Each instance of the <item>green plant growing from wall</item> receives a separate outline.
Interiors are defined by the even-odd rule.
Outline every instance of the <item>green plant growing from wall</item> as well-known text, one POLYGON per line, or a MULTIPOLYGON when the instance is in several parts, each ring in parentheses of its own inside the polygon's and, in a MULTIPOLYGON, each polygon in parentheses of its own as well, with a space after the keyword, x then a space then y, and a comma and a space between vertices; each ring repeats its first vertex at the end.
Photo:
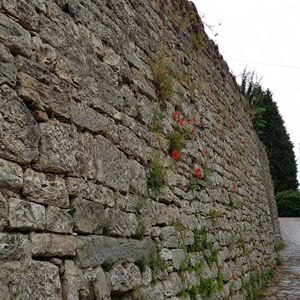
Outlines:
POLYGON ((205 256, 207 262, 210 268, 211 266, 212 268, 213 263, 216 263, 217 265, 218 261, 218 253, 215 249, 211 249, 210 251, 210 255, 205 256))
POLYGON ((191 33, 192 44, 193 44, 194 49, 199 50, 206 50, 208 46, 206 35, 204 31, 203 32, 193 33, 191 33))
POLYGON ((195 176, 191 176, 188 178, 187 187, 188 191, 195 191, 197 189, 198 185, 198 180, 195 176))
POLYGON ((138 219, 138 223, 136 231, 136 236, 139 240, 143 240, 145 235, 146 227, 145 223, 141 216, 139 216, 138 219))
POLYGON ((102 269, 106 272, 110 272, 108 271, 112 270, 113 266, 113 261, 110 259, 108 259, 104 261, 101 266, 102 266, 102 269))
POLYGON ((160 249, 157 245, 154 250, 151 254, 149 258, 149 266, 152 271, 152 279, 154 283, 157 279, 158 272, 164 270, 167 268, 167 264, 165 260, 163 260, 160 254, 160 249))
POLYGON ((263 295, 263 291, 267 286, 268 282, 276 275, 276 271, 273 267, 269 267, 262 271, 253 271, 251 272, 248 280, 243 280, 242 283, 242 287, 245 292, 246 296, 246 300, 256 300, 260 299, 263 295))
POLYGON ((153 114, 153 118, 152 122, 150 126, 150 129, 152 132, 161 133, 163 132, 164 124, 163 125, 164 113, 158 108, 154 110, 153 114))
POLYGON ((188 291, 189 296, 191 300, 195 300, 199 299, 198 296, 198 295, 202 297, 200 298, 205 300, 210 298, 217 290, 217 286, 215 281, 211 278, 200 278, 200 282, 199 286, 195 286, 191 287, 188 291))
POLYGON ((169 150, 168 148, 169 153, 171 153, 175 150, 176 150, 180 151, 186 147, 186 140, 184 136, 181 132, 177 131, 174 131, 170 133, 168 137, 169 139, 169 150))
POLYGON ((213 225, 217 225, 218 221, 217 220, 217 211, 215 209, 211 209, 213 210, 210 210, 209 215, 210 215, 210 219, 213 225))
POLYGON ((169 101, 171 100, 175 90, 175 80, 173 76, 172 71, 170 67, 170 59, 161 48, 156 57, 151 59, 150 64, 149 64, 152 71, 153 78, 153 82, 157 92, 159 101, 169 101))
POLYGON ((149 169, 149 174, 148 178, 147 183, 149 189, 155 192, 159 192, 161 188, 165 187, 167 180, 167 175, 165 167, 164 167, 159 159, 156 158, 150 162, 149 169))
POLYGON ((224 277, 221 271, 218 271, 217 278, 217 283, 218 291, 221 291, 223 289, 224 285, 224 277))
POLYGON ((208 240, 208 236, 206 228, 202 228, 200 229, 196 229, 194 233, 194 244, 188 247, 189 251, 195 251, 193 252, 201 251, 207 249, 211 250, 212 249, 212 245, 211 241, 208 240))

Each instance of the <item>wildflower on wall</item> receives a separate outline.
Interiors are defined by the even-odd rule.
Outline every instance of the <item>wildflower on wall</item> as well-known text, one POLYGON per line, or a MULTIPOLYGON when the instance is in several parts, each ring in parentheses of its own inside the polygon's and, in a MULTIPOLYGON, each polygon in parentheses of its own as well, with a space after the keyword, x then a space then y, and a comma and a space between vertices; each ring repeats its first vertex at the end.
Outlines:
POLYGON ((172 118, 174 121, 178 121, 178 119, 180 112, 176 111, 172 114, 172 118))
POLYGON ((177 161, 180 157, 180 150, 179 152, 176 148, 171 154, 172 159, 177 161))
POLYGON ((196 168, 195 171, 195 176, 200 179, 203 179, 204 177, 204 175, 201 169, 202 168, 196 168))
POLYGON ((207 147, 205 147, 203 151, 203 154, 206 158, 209 154, 209 152, 207 147))
POLYGON ((238 189, 238 185, 236 184, 234 184, 231 189, 233 191, 231 192, 237 193, 238 189))

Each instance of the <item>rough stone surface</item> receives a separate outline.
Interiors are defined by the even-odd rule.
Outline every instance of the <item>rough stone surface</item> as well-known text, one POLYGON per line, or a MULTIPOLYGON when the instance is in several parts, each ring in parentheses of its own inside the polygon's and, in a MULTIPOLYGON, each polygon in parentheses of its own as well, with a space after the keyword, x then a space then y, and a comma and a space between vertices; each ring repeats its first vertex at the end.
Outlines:
POLYGON ((3 195, 0 192, 0 230, 2 231, 7 227, 8 223, 8 207, 7 202, 3 195))
POLYGON ((22 188, 23 184, 23 172, 22 168, 18 165, 14 163, 4 160, 0 158, 0 188, 4 188, 13 190, 14 191, 18 191, 22 188))
POLYGON ((19 24, 12 19, 1 13, 0 18, 0 39, 1 43, 8 47, 12 53, 17 54, 21 54, 29 57, 31 48, 30 33, 22 28, 19 24))
POLYGON ((75 256, 75 250, 76 246, 75 237, 73 236, 62 235, 45 233, 37 234, 33 233, 31 236, 32 249, 32 253, 33 257, 62 257, 67 256, 65 257, 75 256))
MULTIPOLYGON (((213 41, 209 40, 192 1, 184 0, 161 1, 111 0, 2 0, 0 6, 0 292, 0 299, 9 300, 138 300, 175 300, 204 298, 199 287, 223 280, 224 286, 214 291, 211 300, 245 299, 248 279, 273 266, 277 259, 276 245, 281 241, 276 205, 266 152, 252 126, 249 103, 240 92, 239 87, 213 41), (185 133, 185 141, 178 160, 170 155, 170 143, 174 132, 181 128, 185 133), (204 179, 196 178, 195 170, 203 164, 204 179)), ((284 298, 292 296, 283 283, 284 298)))
POLYGON ((1 283, 9 292, 11 299, 38 300, 42 299, 61 300, 61 285, 59 276, 58 267, 48 262, 36 261, 26 261, 25 263, 15 262, 9 262, 2 264, 0 274, 1 283))
POLYGON ((130 263, 125 266, 120 265, 122 264, 117 264, 109 274, 109 278, 111 283, 113 293, 114 292, 125 292, 134 288, 135 287, 139 286, 141 283, 141 274, 139 268, 135 265, 131 263, 130 263))
POLYGON ((28 236, 20 234, 14 234, 0 233, 0 260, 1 262, 9 260, 16 260, 23 259, 29 256, 31 244, 30 243, 28 236))
POLYGON ((79 198, 77 198, 72 201, 71 206, 71 214, 73 215, 74 225, 74 231, 85 233, 91 233, 100 234, 103 232, 103 228, 107 225, 106 217, 104 213, 104 208, 102 204, 97 203, 79 198))
POLYGON ((24 184, 23 193, 28 200, 39 203, 44 204, 65 208, 69 206, 69 200, 64 178, 57 175, 40 173, 30 169, 27 169, 24 173, 24 184))
POLYGON ((108 237, 93 237, 77 237, 77 245, 76 247, 78 263, 83 267, 91 267, 99 265, 108 260, 115 262, 121 261, 130 262, 134 262, 144 257, 151 255, 154 245, 152 241, 148 239, 141 241, 130 239, 119 239, 108 237))
POLYGON ((73 228, 74 222, 72 217, 69 213, 69 210, 63 209, 58 208, 53 206, 48 206, 46 209, 46 227, 47 231, 61 233, 71 233, 73 232, 73 228))
POLYGON ((9 223, 9 227, 13 229, 28 230, 43 230, 45 227, 45 209, 43 206, 16 198, 11 198, 8 200, 9 214, 8 219, 9 223))
POLYGON ((40 156, 38 162, 33 166, 40 170, 58 173, 66 173, 71 172, 75 169, 76 163, 75 153, 76 145, 76 141, 77 133, 74 127, 66 124, 54 122, 48 122, 40 124, 42 135, 40 150, 40 156))
POLYGON ((7 48, 2 44, 0 44, 0 84, 6 83, 10 85, 15 85, 17 79, 16 76, 17 71, 16 67, 14 63, 14 59, 13 57, 7 48))
POLYGON ((40 137, 40 132, 36 122, 30 112, 22 101, 12 89, 5 85, 0 87, 0 99, 1 97, 0 116, 1 120, 0 127, 1 144, 0 145, 0 157, 7 159, 23 164, 29 163, 38 158, 38 145, 40 137))
POLYGON ((103 182, 109 186, 113 188, 126 191, 128 188, 128 168, 126 156, 114 145, 108 140, 101 136, 97 136, 96 143, 97 141, 97 159, 101 161, 101 164, 103 172, 103 182))

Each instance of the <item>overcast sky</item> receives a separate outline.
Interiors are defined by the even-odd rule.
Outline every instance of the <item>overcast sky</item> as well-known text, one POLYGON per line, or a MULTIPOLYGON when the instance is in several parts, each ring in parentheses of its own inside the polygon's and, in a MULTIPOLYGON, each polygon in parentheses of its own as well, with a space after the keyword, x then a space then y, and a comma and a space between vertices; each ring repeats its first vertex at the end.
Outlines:
POLYGON ((293 144, 298 163, 298 179, 300 183, 300 103, 299 99, 300 81, 300 0, 275 1, 267 0, 254 0, 250 1, 232 0, 194 0, 200 15, 205 23, 214 26, 212 31, 206 27, 206 32, 215 40, 219 47, 221 53, 227 62, 233 74, 239 75, 246 65, 249 71, 255 70, 262 79, 261 83, 264 88, 269 88, 273 94, 273 98, 277 103, 293 144))

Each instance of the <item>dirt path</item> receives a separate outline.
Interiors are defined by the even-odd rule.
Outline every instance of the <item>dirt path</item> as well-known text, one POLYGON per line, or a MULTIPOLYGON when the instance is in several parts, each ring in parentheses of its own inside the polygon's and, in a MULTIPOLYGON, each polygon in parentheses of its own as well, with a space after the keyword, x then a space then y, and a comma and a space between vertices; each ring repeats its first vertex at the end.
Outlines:
POLYGON ((266 291, 266 296, 263 300, 300 300, 300 218, 281 218, 280 220, 282 236, 285 243, 287 247, 281 252, 283 263, 279 269, 279 273, 276 279, 266 291))

